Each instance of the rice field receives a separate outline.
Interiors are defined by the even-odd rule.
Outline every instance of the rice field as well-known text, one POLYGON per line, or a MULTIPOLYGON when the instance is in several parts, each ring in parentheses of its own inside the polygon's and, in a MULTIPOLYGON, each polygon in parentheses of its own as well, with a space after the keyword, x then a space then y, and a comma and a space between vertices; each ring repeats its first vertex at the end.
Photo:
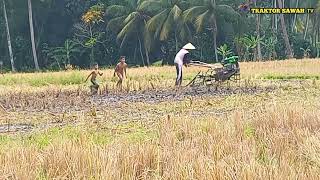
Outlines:
MULTIPOLYGON (((89 71, 77 71, 34 73, 6 74, 0 78, 0 179, 320 179, 320 174, 320 60, 298 60, 246 63, 240 63, 242 82, 225 84, 217 88, 204 87, 176 89, 173 87, 175 76, 175 67, 130 68, 122 91, 115 90, 116 78, 112 78, 113 70, 103 68, 104 75, 98 78, 102 87, 98 95, 90 97, 88 85, 84 81, 89 71)), ((207 69, 196 67, 184 68, 184 84, 188 83, 199 71, 207 69)))

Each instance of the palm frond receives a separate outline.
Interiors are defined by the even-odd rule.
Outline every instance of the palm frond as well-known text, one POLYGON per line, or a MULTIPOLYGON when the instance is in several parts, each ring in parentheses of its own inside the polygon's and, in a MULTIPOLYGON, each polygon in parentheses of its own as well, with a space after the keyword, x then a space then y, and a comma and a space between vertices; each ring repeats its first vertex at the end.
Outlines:
POLYGON ((188 9, 186 8, 191 7, 189 5, 190 3, 186 1, 182 0, 179 0, 177 3, 178 6, 183 10, 188 9))
POLYGON ((149 1, 144 1, 139 5, 137 9, 138 11, 149 12, 159 12, 161 9, 161 2, 156 0, 147 0, 149 1))
POLYGON ((169 11, 170 10, 166 9, 164 10, 158 14, 154 16, 147 22, 146 27, 149 32, 156 32, 160 30, 158 29, 161 29, 163 24, 167 17, 169 11))
POLYGON ((174 21, 176 21, 181 17, 182 11, 177 5, 174 5, 171 11, 172 11, 173 15, 173 17, 174 21))
POLYGON ((229 22, 234 22, 238 20, 239 20, 239 19, 241 15, 230 6, 226 5, 217 5, 214 10, 215 10, 216 17, 217 16, 223 16, 224 19, 229 22))
POLYGON ((169 13, 164 23, 163 24, 159 37, 160 40, 162 41, 167 39, 169 35, 169 34, 174 27, 175 25, 175 15, 177 10, 175 9, 177 8, 172 8, 169 13))
POLYGON ((106 28, 112 31, 113 32, 119 32, 121 30, 122 26, 121 26, 123 23, 126 17, 127 16, 119 16, 121 17, 114 18, 109 21, 106 28))
POLYGON ((106 16, 113 17, 124 16, 122 15, 128 14, 129 11, 127 7, 119 5, 110 5, 112 6, 108 6, 106 9, 106 13, 105 11, 106 16))
POLYGON ((147 0, 131 0, 135 2, 136 7, 137 7, 146 1, 149 1, 147 0))
POLYGON ((203 26, 205 22, 211 15, 209 10, 206 11, 197 17, 195 23, 196 28, 197 32, 200 32, 203 28, 203 26))
POLYGON ((189 43, 192 39, 192 33, 188 25, 184 24, 183 24, 178 28, 180 29, 179 36, 182 41, 186 42, 188 41, 189 43))
POLYGON ((199 15, 203 13, 207 10, 208 10, 208 8, 204 6, 197 6, 190 8, 183 12, 183 18, 184 22, 193 22, 199 15))
POLYGON ((124 49, 123 48, 129 38, 129 35, 127 34, 125 35, 124 36, 122 40, 121 39, 120 49, 124 49))
POLYGON ((148 52, 150 52, 151 49, 153 44, 154 44, 154 38, 152 36, 151 32, 148 31, 146 27, 144 30, 143 36, 145 47, 146 47, 148 52))
POLYGON ((191 7, 194 6, 204 6, 210 3, 205 1, 207 0, 188 0, 188 4, 189 3, 191 7))
POLYGON ((138 12, 133 12, 131 13, 127 16, 123 22, 123 24, 128 24, 132 19, 136 18, 139 14, 138 12))
POLYGON ((168 5, 169 4, 169 0, 159 0, 162 5, 168 5))
POLYGON ((129 34, 133 33, 135 28, 137 28, 137 19, 139 18, 132 18, 122 29, 117 36, 118 41, 119 40, 123 38, 124 36, 128 36, 129 34))

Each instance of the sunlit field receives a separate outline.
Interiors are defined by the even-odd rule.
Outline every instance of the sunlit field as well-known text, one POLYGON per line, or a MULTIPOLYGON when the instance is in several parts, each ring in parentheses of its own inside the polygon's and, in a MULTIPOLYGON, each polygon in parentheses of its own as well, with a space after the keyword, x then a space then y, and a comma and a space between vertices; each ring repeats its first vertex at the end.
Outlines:
MULTIPOLYGON (((61 72, 5 74, 0 77, 0 179, 320 179, 320 59, 314 60, 298 60, 245 63, 241 63, 241 82, 224 83, 218 86, 174 89, 175 67, 128 68, 128 77, 124 82, 122 92, 115 89, 116 80, 111 69, 100 69, 105 74, 99 78, 101 88, 98 95, 90 96, 89 83, 83 83, 90 71, 78 70, 61 72)), ((206 71, 206 68, 190 67, 184 69, 184 86, 200 71, 206 71)))

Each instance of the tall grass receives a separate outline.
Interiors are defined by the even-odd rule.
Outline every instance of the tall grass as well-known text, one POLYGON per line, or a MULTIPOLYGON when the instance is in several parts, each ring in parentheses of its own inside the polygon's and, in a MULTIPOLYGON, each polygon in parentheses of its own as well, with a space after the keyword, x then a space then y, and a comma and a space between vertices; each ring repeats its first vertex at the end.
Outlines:
POLYGON ((39 73, 26 73, 10 74, 6 74, 0 78, 0 84, 3 85, 9 86, 18 85, 27 85, 37 87, 52 85, 67 85, 82 84, 85 78, 83 72, 79 71, 71 71, 69 72, 61 72, 39 73))
POLYGON ((44 148, 39 148, 35 146, 25 146, 17 145, 0 153, 0 178, 5 179, 34 179, 38 178, 47 179, 150 179, 318 179, 320 175, 320 159, 319 155, 320 143, 318 128, 320 127, 319 110, 307 111, 297 106, 288 107, 276 105, 258 110, 252 115, 244 111, 239 111, 228 117, 219 120, 209 116, 191 120, 187 116, 178 118, 168 117, 160 120, 156 131, 157 136, 150 140, 146 139, 135 142, 123 139, 106 144, 94 144, 86 134, 80 134, 74 139, 70 138, 59 142, 50 143, 44 148))

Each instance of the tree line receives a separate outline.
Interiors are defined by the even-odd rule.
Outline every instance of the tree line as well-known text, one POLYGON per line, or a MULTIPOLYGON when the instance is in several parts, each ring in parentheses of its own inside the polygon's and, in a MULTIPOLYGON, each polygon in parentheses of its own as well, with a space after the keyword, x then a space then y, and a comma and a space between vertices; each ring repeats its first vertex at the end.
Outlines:
POLYGON ((276 59, 299 58, 307 57, 311 58, 320 57, 320 0, 177 0, 29 0, 25 1, 17 0, 1 0, 0 31, 0 67, 13 71, 24 71, 46 69, 57 70, 75 66, 85 68, 96 62, 104 66, 113 66, 118 60, 119 56, 123 55, 127 57, 129 64, 133 66, 149 66, 153 64, 171 64, 176 53, 186 42, 192 42, 198 49, 192 53, 194 59, 209 62, 217 62, 230 55, 239 55, 241 61, 260 61, 276 59), (290 7, 315 8, 315 13, 299 15, 293 14, 250 14, 248 10, 251 7, 269 7, 286 8, 290 7))

